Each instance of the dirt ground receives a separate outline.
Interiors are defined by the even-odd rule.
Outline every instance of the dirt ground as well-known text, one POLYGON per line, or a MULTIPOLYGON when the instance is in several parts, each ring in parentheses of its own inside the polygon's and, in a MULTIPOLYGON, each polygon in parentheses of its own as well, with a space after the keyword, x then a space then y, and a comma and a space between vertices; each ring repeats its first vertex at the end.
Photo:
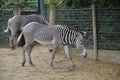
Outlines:
POLYGON ((32 52, 32 57, 33 63, 37 66, 33 67, 28 64, 28 61, 26 62, 25 67, 23 67, 21 66, 22 58, 22 48, 17 48, 16 50, 12 50, 5 48, 1 48, 0 51, 0 80, 120 80, 120 65, 116 64, 109 63, 105 63, 100 61, 95 61, 92 59, 85 58, 87 59, 85 59, 80 56, 72 54, 72 56, 73 60, 77 67, 77 69, 73 71, 71 71, 70 65, 66 56, 64 53, 64 51, 57 52, 57 54, 55 58, 54 63, 55 69, 50 68, 50 64, 49 66, 50 60, 50 55, 49 48, 45 46, 40 47, 39 45, 39 47, 35 47, 32 52))

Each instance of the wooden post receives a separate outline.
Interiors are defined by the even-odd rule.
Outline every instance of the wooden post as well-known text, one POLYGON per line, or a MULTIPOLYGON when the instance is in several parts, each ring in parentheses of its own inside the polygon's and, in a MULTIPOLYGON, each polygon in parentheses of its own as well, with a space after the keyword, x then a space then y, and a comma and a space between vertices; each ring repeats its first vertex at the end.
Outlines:
POLYGON ((97 39, 96 26, 96 11, 94 1, 92 4, 92 13, 93 25, 93 47, 95 56, 95 60, 98 60, 98 56, 97 43, 97 39))
POLYGON ((50 24, 54 25, 56 20, 55 21, 56 17, 56 5, 54 4, 50 4, 50 13, 49 20, 50 24))
MULTIPOLYGON (((14 5, 13 10, 14 17, 16 15, 21 15, 21 7, 18 5, 14 5)), ((14 41, 14 46, 17 46, 17 41, 18 35, 15 35, 14 39, 13 43, 14 41)))
POLYGON ((21 15, 21 7, 18 5, 14 5, 13 10, 13 14, 16 15, 21 15))

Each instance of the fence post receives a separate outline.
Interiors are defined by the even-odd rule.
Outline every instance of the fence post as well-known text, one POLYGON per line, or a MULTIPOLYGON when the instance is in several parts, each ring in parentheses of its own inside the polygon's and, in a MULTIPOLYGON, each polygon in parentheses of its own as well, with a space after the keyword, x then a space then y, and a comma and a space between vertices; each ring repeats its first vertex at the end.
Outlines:
POLYGON ((41 14, 41 0, 38 0, 38 13, 41 14))
POLYGON ((42 1, 40 3, 41 7, 40 5, 41 15, 45 16, 44 13, 44 4, 43 0, 39 0, 42 1))
POLYGON ((93 1, 92 6, 92 15, 93 27, 93 47, 95 56, 95 60, 98 60, 98 54, 97 43, 97 39, 96 26, 96 14, 95 3, 93 1))

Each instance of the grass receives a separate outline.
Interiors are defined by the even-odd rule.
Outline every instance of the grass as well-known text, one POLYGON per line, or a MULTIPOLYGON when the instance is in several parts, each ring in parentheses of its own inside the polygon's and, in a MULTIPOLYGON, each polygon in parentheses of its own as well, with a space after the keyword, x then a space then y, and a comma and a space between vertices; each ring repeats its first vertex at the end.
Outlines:
POLYGON ((9 48, 9 44, 5 42, 1 43, 0 44, 0 48, 9 48))

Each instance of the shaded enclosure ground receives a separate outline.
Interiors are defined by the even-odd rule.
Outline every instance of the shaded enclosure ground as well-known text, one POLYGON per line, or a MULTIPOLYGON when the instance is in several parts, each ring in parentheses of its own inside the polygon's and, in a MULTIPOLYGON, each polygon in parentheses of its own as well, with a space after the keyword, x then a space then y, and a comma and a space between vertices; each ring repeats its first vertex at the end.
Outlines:
POLYGON ((71 71, 70 65, 66 56, 64 53, 64 51, 59 51, 56 56, 54 62, 55 69, 50 68, 50 64, 49 66, 50 60, 50 55, 49 48, 45 46, 38 46, 34 48, 32 52, 32 58, 33 62, 36 66, 34 67, 32 67, 28 64, 28 60, 26 63, 25 67, 23 67, 21 66, 22 58, 22 48, 18 48, 15 50, 11 50, 7 48, 1 48, 0 51, 0 80, 120 80, 120 65, 117 64, 107 63, 99 61, 95 61, 91 59, 86 58, 86 59, 83 58, 77 54, 72 55, 73 60, 77 67, 77 69, 73 71, 71 71))

